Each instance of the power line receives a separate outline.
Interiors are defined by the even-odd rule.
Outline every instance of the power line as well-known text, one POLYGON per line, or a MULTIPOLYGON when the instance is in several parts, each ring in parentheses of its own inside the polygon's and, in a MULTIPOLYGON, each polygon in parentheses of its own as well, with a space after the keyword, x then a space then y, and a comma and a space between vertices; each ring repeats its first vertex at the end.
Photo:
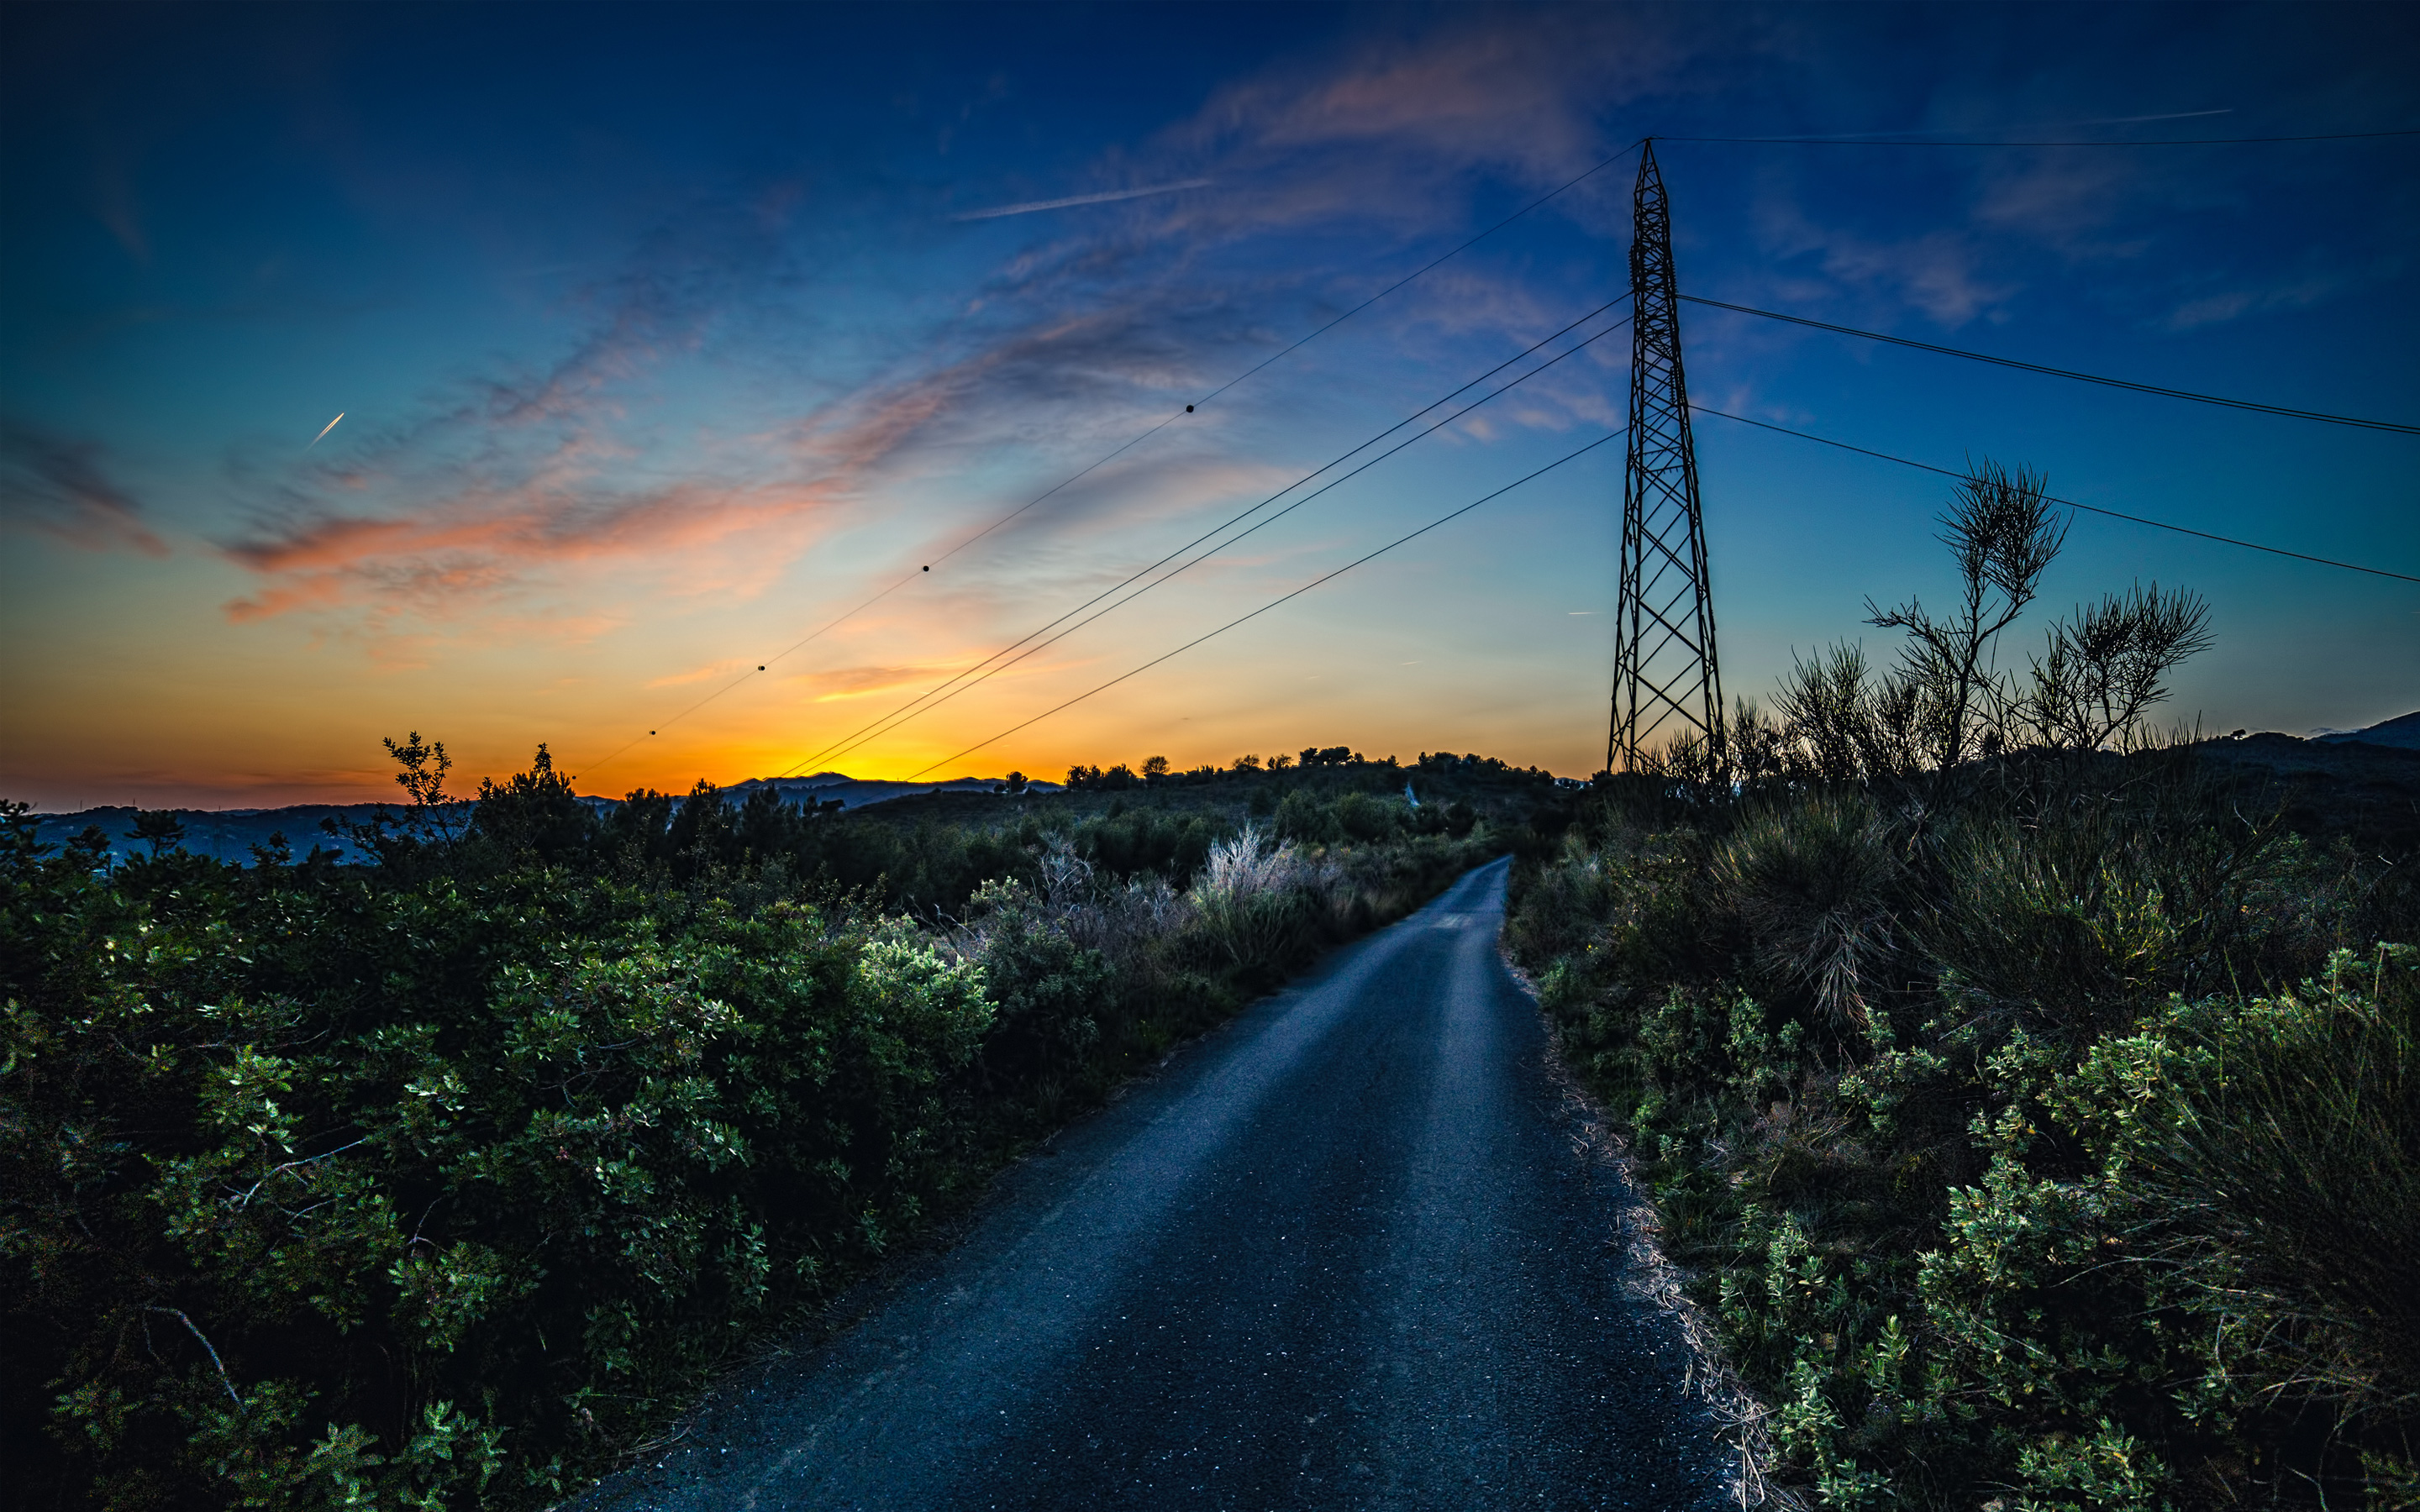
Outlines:
POLYGON ((2373 139, 2420 135, 2420 128, 2369 131, 2225 138, 1979 141, 1803 136, 1747 137, 1656 135, 1652 140, 1669 142, 1862 147, 2117 147, 2269 144, 2373 139))
MULTIPOLYGON (((818 628, 756 668, 756 673, 763 673, 771 663, 782 659, 848 619, 895 592, 911 579, 905 577, 818 628)), ((743 673, 661 723, 659 728, 669 727, 736 688, 755 673, 743 673)), ((591 775, 629 750, 643 740, 657 734, 658 730, 649 730, 645 735, 634 737, 580 775, 591 775)))
MULTIPOLYGON (((1037 637, 1072 618, 1150 573, 1245 518, 1264 508, 1308 479, 1301 480, 1199 536, 1193 541, 1165 556, 1156 563, 1135 573, 1122 583, 1101 594, 1018 641, 969 669, 965 670, 936 688, 867 726, 849 736, 800 760, 779 776, 785 776, 802 766, 845 753, 877 735, 897 728, 918 714, 927 712, 980 683, 1053 644, 1111 612, 1130 603, 1210 557, 1227 549, 1249 535, 1273 523, 1310 502, 1327 491, 1339 486, 1462 417, 1542 373, 1593 343, 1622 329, 1630 321, 1628 316, 1606 328, 1481 398, 1445 417, 1403 441, 1326 484, 1292 503, 1212 547, 1121 599, 1068 626, 1056 634, 1029 646, 1027 641, 1035 641, 1037 637), (1018 652, 1005 660, 998 660, 1011 651, 1018 652), (963 685, 953 688, 951 685, 960 683, 964 679, 963 685), (924 709, 916 709, 917 704, 925 704, 924 709), (1017 651, 1020 645, 1027 649, 1017 651)), ((1414 420, 1446 402, 1442 399, 1418 412, 1344 455, 1347 458, 1414 420)), ((1520 354, 1455 391, 1458 394, 1488 377, 1534 351, 1555 338, 1551 335, 1520 354)), ((1559 336, 1617 303, 1619 300, 1607 303, 1555 334, 1559 336)), ((1309 476, 1318 476, 1316 471, 1309 476)))
MULTIPOLYGON (((659 725, 659 729, 675 723, 898 590, 1009 523, 1068 486, 1257 373, 1615 163, 1642 144, 1634 142, 1532 201, 1349 309, 1132 438, 1086 467, 1023 503, 921 566, 919 574, 908 574, 761 664, 659 725)), ((646 736, 635 737, 587 770, 592 774, 658 732, 651 729, 646 736)))
POLYGON ((1418 537, 1434 530, 1625 434, 1627 425, 1607 434, 1512 482, 1308 583, 1153 659, 969 748, 927 765, 908 779, 911 781, 1090 698, 1198 646, 1418 537))
POLYGON ((2055 367, 1880 333, 1697 296, 1679 296, 1690 302, 1920 350, 2130 391, 2194 401, 2221 407, 2398 434, 2420 435, 2420 425, 2305 410, 2175 389, 2055 367))
POLYGON ((1629 296, 1625 294, 1601 305, 1416 411, 1273 494, 1215 526, 1048 623, 959 672, 913 700, 799 761, 789 771, 861 744, 860 737, 880 733, 877 727, 895 727, 895 717, 936 697, 961 680, 976 675, 981 670, 1125 588, 1214 536, 1255 514, 1298 487, 1435 409, 1592 319, 1629 296))
POLYGON ((1237 385, 1311 341, 1511 224, 1612 164, 1641 145, 1635 142, 1541 196, 1357 304, 1155 424, 1087 468, 992 523, 935 559, 937 563, 948 560, 1114 457, 1237 385))
MULTIPOLYGON (((2064 499, 2054 499, 2050 501, 2076 509, 2241 548, 2302 561, 2419 584, 2420 577, 2288 550, 2064 499)), ((1692 402, 1691 409, 1731 421, 1949 477, 1967 478, 1969 474, 1716 409, 1692 402)))

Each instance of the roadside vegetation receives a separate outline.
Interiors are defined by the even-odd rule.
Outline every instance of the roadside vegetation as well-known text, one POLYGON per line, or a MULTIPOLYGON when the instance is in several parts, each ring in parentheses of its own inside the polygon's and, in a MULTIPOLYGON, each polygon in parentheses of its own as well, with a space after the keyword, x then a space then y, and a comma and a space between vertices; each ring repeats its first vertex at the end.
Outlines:
POLYGON ((1517 869, 1509 943, 1536 976, 1566 1057, 1621 1123, 1694 1304, 1766 1413, 1745 1432, 1748 1478, 1782 1505, 2086 1511, 2420 1506, 2420 759, 2379 751, 2390 799, 2308 773, 2290 791, 2235 742, 2154 738, 2145 723, 2172 669, 2208 641, 2199 600, 2152 588, 2109 596, 2055 626, 2030 658, 1999 642, 2035 595, 2059 541, 2039 478, 1981 469, 1945 517, 1960 594, 1953 610, 1869 606, 1873 624, 1906 632, 1906 655, 1880 673, 1845 647, 1797 669, 1769 717, 1742 704, 1716 743, 1682 743, 1655 769, 1603 780, 1558 856, 1517 869))
POLYGON ((706 1381, 970 1198, 1000 1164, 1336 943, 1413 909, 1463 870, 1569 819, 1551 779, 1476 758, 1428 756, 1413 768, 1314 748, 1304 764, 1081 774, 1077 792, 948 795, 834 815, 699 789, 680 798, 644 792, 599 812, 539 759, 467 806, 448 798, 443 748, 416 736, 389 744, 410 803, 352 835, 379 865, 271 845, 242 868, 183 853, 173 814, 137 822, 149 855, 112 864, 105 836, 45 837, 22 804, 0 807, 0 1331, 9 1343, 0 1394, 11 1504, 24 1506, 520 1507, 549 1504, 646 1449, 706 1381))

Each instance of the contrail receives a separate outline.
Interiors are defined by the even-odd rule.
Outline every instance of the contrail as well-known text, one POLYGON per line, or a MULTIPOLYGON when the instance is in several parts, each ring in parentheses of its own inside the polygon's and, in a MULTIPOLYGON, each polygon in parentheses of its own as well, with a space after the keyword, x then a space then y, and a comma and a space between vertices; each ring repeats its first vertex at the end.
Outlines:
POLYGON ((335 418, 331 420, 318 435, 315 437, 314 441, 305 447, 306 452, 316 446, 319 440, 324 439, 325 435, 334 429, 334 425, 344 418, 345 412, 340 412, 335 418))
POLYGON ((2071 119, 2006 124, 1993 127, 1951 128, 1918 127, 1897 131, 1839 133, 1792 139, 1808 141, 1849 141, 1931 133, 1958 136, 2002 131, 2142 123, 2203 117, 2235 113, 2231 108, 2118 117, 2086 119, 2071 119))
POLYGON ((953 218, 961 222, 997 218, 1064 208, 1111 202, 1208 186, 1213 182, 1205 177, 1156 186, 1101 193, 1018 204, 961 213, 953 218))
POLYGON ((2232 107, 2187 112, 2110 118, 2105 120, 2085 121, 2073 123, 2079 125, 2129 124, 2203 117, 2234 113, 2232 107))

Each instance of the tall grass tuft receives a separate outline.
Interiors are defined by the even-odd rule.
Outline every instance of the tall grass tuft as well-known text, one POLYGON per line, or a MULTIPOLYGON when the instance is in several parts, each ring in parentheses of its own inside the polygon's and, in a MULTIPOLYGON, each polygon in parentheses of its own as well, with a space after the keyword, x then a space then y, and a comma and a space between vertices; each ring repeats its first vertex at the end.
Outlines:
POLYGON ((1760 806, 1742 818, 1714 856, 1714 876, 1741 918, 1763 972, 1787 990, 1809 991, 1824 1016, 1862 1032, 1867 1023, 1867 996, 1873 976, 1894 949, 1893 906, 1904 872, 1891 827, 1874 803, 1861 792, 1822 792, 1797 803, 1760 806))
POLYGON ((2210 1069, 2181 1094, 2178 1117, 2142 1156, 2142 1201, 2198 1289, 2204 1310, 2254 1331, 2262 1358, 2245 1362, 2272 1391, 2314 1391, 2339 1398, 2356 1414, 2420 1428, 2420 949, 2387 946, 2366 966, 2339 951, 2322 980, 2200 1027, 2191 1038, 2211 1055, 2210 1069))

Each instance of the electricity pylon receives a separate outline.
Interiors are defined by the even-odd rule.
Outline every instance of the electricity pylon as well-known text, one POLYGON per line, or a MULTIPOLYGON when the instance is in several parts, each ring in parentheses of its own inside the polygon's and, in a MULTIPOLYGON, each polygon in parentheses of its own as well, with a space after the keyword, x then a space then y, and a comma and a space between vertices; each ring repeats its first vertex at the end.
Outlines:
POLYGON ((1720 744, 1722 703, 1699 491, 1683 371, 1667 197, 1651 140, 1645 143, 1634 196, 1635 229, 1630 259, 1634 336, 1608 769, 1635 769, 1660 731, 1668 738, 1691 734, 1720 744))

